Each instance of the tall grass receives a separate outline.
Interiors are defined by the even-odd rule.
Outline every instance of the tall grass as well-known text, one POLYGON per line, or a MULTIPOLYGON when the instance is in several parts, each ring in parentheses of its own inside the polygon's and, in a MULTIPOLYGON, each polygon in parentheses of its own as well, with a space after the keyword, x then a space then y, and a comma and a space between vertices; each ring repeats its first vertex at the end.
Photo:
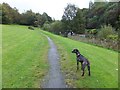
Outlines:
POLYGON ((93 29, 89 30, 91 29, 86 30, 85 37, 81 37, 79 34, 72 36, 68 36, 69 38, 75 40, 91 44, 106 48, 111 49, 117 51, 119 51, 120 52, 119 48, 118 47, 118 41, 119 43, 118 38, 118 34, 114 29, 112 26, 108 25, 108 26, 105 25, 103 26, 99 29, 93 29))
POLYGON ((105 48, 111 49, 117 51, 119 51, 120 52, 119 48, 118 47, 118 41, 116 40, 106 40, 108 39, 101 40, 97 38, 87 38, 81 37, 78 35, 74 35, 76 36, 69 36, 68 38, 78 41, 90 44, 98 46, 105 48))

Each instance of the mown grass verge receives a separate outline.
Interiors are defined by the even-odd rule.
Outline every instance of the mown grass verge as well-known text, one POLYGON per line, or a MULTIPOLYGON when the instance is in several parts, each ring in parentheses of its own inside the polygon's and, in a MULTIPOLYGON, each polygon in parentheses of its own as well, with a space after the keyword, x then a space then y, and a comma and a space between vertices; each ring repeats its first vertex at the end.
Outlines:
POLYGON ((0 89, 2 89, 2 26, 0 24, 0 89))
POLYGON ((55 35, 52 34, 47 32, 41 31, 42 32, 52 38, 56 44, 60 55, 61 61, 61 68, 63 72, 65 75, 65 80, 69 87, 86 88, 118 88, 118 53, 114 51, 99 47, 84 43, 76 41, 59 36, 55 35), (83 55, 87 58, 88 58, 91 64, 91 75, 89 78, 88 74, 87 69, 84 77, 81 77, 81 71, 80 69, 77 73, 76 70, 76 58, 75 54, 72 54, 71 51, 74 48, 78 48, 83 55))
POLYGON ((46 54, 47 56, 49 45, 48 47, 48 42, 46 38, 47 37, 42 36, 40 33, 39 29, 31 30, 29 30, 27 26, 11 25, 2 25, 3 43, 2 41, 3 45, 2 50, 3 50, 2 67, 2 88, 39 88, 41 83, 41 81, 44 77, 48 69, 47 59, 46 54))

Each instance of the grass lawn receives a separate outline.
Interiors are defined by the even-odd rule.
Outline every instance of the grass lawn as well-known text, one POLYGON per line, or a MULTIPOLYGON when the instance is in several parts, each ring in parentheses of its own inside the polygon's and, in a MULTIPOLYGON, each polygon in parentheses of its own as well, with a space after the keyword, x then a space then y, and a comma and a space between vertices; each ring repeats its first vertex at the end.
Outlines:
POLYGON ((49 36, 56 43, 60 56, 61 62, 60 60, 61 66, 61 68, 65 76, 65 80, 69 87, 88 88, 117 88, 118 86, 118 53, 114 51, 103 48, 76 41, 59 36, 37 29, 33 30, 33 31, 28 29, 27 26, 11 25, 2 25, 3 29, 2 33, 3 35, 3 39, 2 44, 3 42, 2 53, 2 82, 2 87, 5 88, 39 88, 40 84, 46 73, 49 67, 47 63, 47 59, 46 55, 48 54, 48 49, 49 47, 47 38, 41 33, 43 33, 49 36), (91 64, 91 75, 89 78, 87 68, 86 69, 85 76, 81 78, 81 71, 80 69, 77 73, 76 70, 76 58, 75 54, 72 54, 71 52, 73 48, 78 48, 83 55, 87 58, 88 58, 91 64))
POLYGON ((65 80, 69 87, 87 88, 118 88, 118 53, 114 51, 99 47, 95 46, 80 42, 65 38, 55 35, 45 32, 41 31, 45 34, 52 38, 56 44, 57 45, 61 60, 61 66, 66 79, 65 80), (71 53, 71 52, 73 48, 78 48, 83 55, 87 58, 88 58, 91 64, 91 75, 89 78, 87 68, 86 69, 85 76, 83 77, 81 77, 81 71, 80 69, 77 73, 76 70, 76 55, 71 53))
POLYGON ((0 89, 2 89, 2 26, 0 24, 0 89))
POLYGON ((30 30, 26 27, 28 26, 10 25, 2 25, 3 31, 2 29, 2 34, 3 42, 2 40, 3 45, 2 50, 3 50, 2 55, 3 53, 2 62, 2 88, 38 88, 40 87, 40 83, 43 78, 45 75, 48 69, 47 59, 46 54, 47 56, 49 45, 48 47, 48 42, 46 38, 47 37, 42 36, 39 30, 40 29, 30 30))

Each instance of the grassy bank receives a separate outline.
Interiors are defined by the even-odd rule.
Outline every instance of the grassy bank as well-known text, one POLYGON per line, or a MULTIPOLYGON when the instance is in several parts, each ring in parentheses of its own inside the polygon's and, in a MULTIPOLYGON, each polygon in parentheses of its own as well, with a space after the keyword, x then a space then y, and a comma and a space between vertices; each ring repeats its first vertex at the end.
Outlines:
POLYGON ((0 90, 2 87, 2 25, 0 25, 0 90))
POLYGON ((65 38, 55 35, 45 32, 41 31, 53 39, 57 46, 60 54, 61 62, 62 69, 64 74, 65 74, 66 82, 69 86, 70 87, 87 88, 117 88, 118 86, 118 53, 114 51, 99 47, 95 46, 80 42, 65 38), (76 70, 76 58, 75 54, 72 54, 71 51, 74 48, 78 48, 83 55, 87 58, 88 58, 91 64, 91 75, 89 78, 88 74, 87 69, 84 77, 81 77, 81 71, 80 69, 77 73, 76 70))
POLYGON ((2 30, 3 38, 3 46, 2 51, 3 49, 2 72, 2 76, 3 74, 2 81, 2 87, 5 88, 38 88, 40 87, 40 83, 48 69, 47 58, 46 56, 48 51, 48 43, 46 37, 42 36, 39 31, 38 29, 33 30, 29 30, 27 26, 11 25, 2 25, 3 31, 2 30))
POLYGON ((36 88, 40 87, 40 83, 41 81, 44 77, 48 69, 47 59, 48 49, 49 48, 47 39, 41 32, 45 34, 51 38, 55 43, 57 46, 60 56, 61 62, 60 60, 61 66, 61 68, 65 76, 65 80, 69 87, 88 88, 114 88, 118 87, 118 53, 114 51, 99 47, 80 42, 76 41, 49 33, 38 29, 33 30, 29 30, 26 26, 12 25, 2 25, 3 29, 3 33, 2 31, 3 37, 3 44, 2 51, 3 49, 2 68, 2 76, 3 74, 2 81, 2 87, 5 88, 36 88), (88 58, 91 64, 91 75, 89 78, 88 73, 86 68, 85 76, 81 78, 81 71, 80 69, 77 73, 76 70, 76 58, 75 54, 72 54, 71 52, 73 48, 78 48, 83 55, 87 58, 88 58))

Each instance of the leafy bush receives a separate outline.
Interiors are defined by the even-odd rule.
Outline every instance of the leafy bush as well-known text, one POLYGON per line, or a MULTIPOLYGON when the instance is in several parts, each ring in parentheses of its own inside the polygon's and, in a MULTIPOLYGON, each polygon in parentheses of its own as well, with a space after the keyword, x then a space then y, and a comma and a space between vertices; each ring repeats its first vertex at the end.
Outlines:
POLYGON ((118 35, 109 35, 108 34, 107 39, 114 40, 118 40, 118 35))
POLYGON ((106 26, 101 27, 100 31, 98 33, 98 37, 101 39, 108 39, 106 38, 110 35, 114 35, 115 33, 115 32, 112 27, 113 26, 107 25, 109 26, 104 25, 106 26))
POLYGON ((96 35, 98 32, 98 30, 96 29, 89 29, 85 30, 86 37, 92 38, 97 36, 96 35))
POLYGON ((45 23, 42 28, 43 29, 47 31, 51 30, 50 29, 50 24, 45 23))
POLYGON ((35 29, 31 26, 29 26, 28 29, 33 30, 35 29))
POLYGON ((96 29, 92 29, 92 31, 91 29, 89 33, 95 35, 97 34, 97 30, 96 29))
POLYGON ((53 22, 50 26, 50 32, 52 32, 56 34, 60 34, 58 33, 62 32, 63 28, 62 27, 62 22, 58 21, 53 22))

